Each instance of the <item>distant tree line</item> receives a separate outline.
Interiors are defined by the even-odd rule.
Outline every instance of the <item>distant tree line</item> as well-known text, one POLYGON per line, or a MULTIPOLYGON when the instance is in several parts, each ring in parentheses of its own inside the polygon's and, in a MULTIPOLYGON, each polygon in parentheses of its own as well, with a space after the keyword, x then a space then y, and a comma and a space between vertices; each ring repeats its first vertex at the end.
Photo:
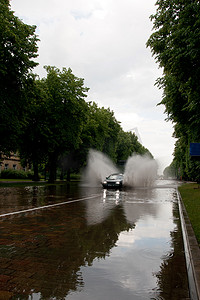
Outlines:
POLYGON ((30 71, 38 64, 34 60, 37 56, 37 44, 38 38, 35 33, 36 27, 24 24, 10 9, 9 0, 0 0, 0 138, 0 152, 4 154, 18 150, 23 164, 30 163, 33 167, 35 180, 39 179, 38 171, 41 167, 49 173, 49 181, 53 182, 56 178, 56 172, 59 167, 62 176, 71 170, 79 170, 86 162, 87 155, 90 148, 94 148, 108 155, 114 161, 126 160, 133 152, 152 155, 149 151, 139 143, 135 134, 130 132, 124 132, 110 109, 101 108, 94 102, 86 102, 88 88, 84 86, 84 80, 75 76, 70 68, 59 69, 51 66, 45 67, 47 73, 46 77, 41 79, 30 71))
POLYGON ((174 124, 174 136, 177 140, 175 146, 174 155, 174 159, 172 163, 166 171, 175 174, 183 179, 200 180, 200 162, 192 159, 189 154, 189 147, 191 142, 200 143, 200 2, 197 0, 158 0, 156 3, 157 9, 156 13, 150 17, 154 25, 153 29, 154 31, 147 43, 161 68, 163 68, 163 77, 157 80, 157 84, 159 88, 163 89, 163 96, 162 101, 158 104, 164 104, 167 116, 167 120, 171 120, 174 124))

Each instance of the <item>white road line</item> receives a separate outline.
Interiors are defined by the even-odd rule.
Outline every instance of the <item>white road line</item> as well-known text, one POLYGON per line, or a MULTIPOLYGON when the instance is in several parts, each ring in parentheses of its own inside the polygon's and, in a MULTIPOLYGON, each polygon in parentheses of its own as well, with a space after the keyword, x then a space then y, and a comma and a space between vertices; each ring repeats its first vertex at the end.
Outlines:
POLYGON ((25 213, 34 211, 38 210, 51 208, 54 207, 68 204, 76 202, 78 202, 91 199, 95 198, 100 196, 102 194, 97 194, 83 198, 73 200, 69 201, 62 202, 49 205, 33 208, 19 211, 18 211, 2 214, 1 213, 0 218, 3 217, 15 215, 25 213))

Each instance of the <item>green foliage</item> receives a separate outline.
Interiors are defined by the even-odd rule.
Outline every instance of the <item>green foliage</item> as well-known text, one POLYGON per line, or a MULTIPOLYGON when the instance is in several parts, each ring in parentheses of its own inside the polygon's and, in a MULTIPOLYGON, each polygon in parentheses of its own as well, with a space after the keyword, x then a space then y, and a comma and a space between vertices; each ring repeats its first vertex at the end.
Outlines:
MULTIPOLYGON (((134 145, 131 140, 131 132, 125 132, 121 129, 118 136, 118 142, 117 153, 118 161, 122 160, 126 160, 129 156, 131 156, 134 151, 134 145)), ((137 138, 135 137, 136 142, 137 142, 137 138)))
POLYGON ((116 159, 116 150, 118 138, 118 134, 121 128, 119 122, 115 118, 114 113, 110 109, 106 109, 103 107, 99 108, 97 104, 93 102, 94 103, 89 103, 89 112, 88 116, 87 121, 84 128, 83 137, 86 143, 89 147, 87 148, 94 148, 105 153, 109 156, 114 160, 116 159))
POLYGON ((63 68, 62 71, 54 67, 46 66, 47 78, 43 79, 50 95, 47 108, 48 118, 48 127, 49 131, 48 140, 48 163, 50 171, 50 176, 49 181, 55 181, 56 166, 59 156, 68 151, 73 151, 79 148, 81 142, 81 135, 84 124, 86 120, 88 107, 84 99, 89 88, 84 87, 84 80, 75 76, 70 68, 69 69, 63 68))
POLYGON ((149 154, 149 156, 153 158, 153 157, 149 151, 145 147, 140 144, 137 137, 134 133, 130 132, 125 132, 121 129, 118 136, 117 156, 117 158, 118 161, 122 160, 127 160, 129 156, 131 156, 133 153, 142 154, 140 155, 149 154))
POLYGON ((164 77, 157 81, 158 86, 164 88, 164 96, 161 102, 165 106, 169 119, 176 123, 177 122, 183 124, 187 123, 187 125, 191 130, 195 128, 200 134, 199 127, 197 130, 196 126, 200 121, 199 96, 200 88, 198 83, 198 79, 200 74, 200 17, 200 5, 198 1, 183 1, 181 2, 177 0, 167 1, 161 0, 157 2, 157 13, 150 18, 154 21, 154 27, 155 31, 148 40, 147 44, 151 49, 158 63, 164 69, 164 77))
POLYGON ((21 20, 16 17, 10 9, 10 5, 8 0, 1 0, 0 5, 0 79, 0 136, 1 136, 0 143, 0 147, 1 151, 11 151, 17 148, 18 135, 21 129, 23 120, 23 110, 26 105, 22 96, 23 85, 27 75, 30 70, 37 65, 33 60, 37 55, 37 42, 38 40, 35 34, 35 26, 31 26, 24 24, 21 20))
POLYGON ((24 115, 24 125, 20 135, 19 144, 20 155, 24 162, 32 162, 35 175, 34 180, 38 180, 38 165, 44 165, 50 173, 50 177, 49 181, 55 181, 56 167, 60 167, 62 178, 65 172, 76 171, 82 167, 85 163, 89 149, 93 148, 103 152, 116 162, 121 159, 127 159, 133 152, 141 154, 149 153, 149 151, 140 144, 134 133, 125 133, 116 119, 113 112, 109 109, 101 108, 95 103, 89 103, 85 102, 86 92, 89 90, 83 86, 84 80, 73 75, 71 69, 63 68, 62 71, 54 67, 46 67, 47 73, 47 77, 40 80, 38 77, 31 74, 27 77, 23 92, 27 104, 24 115))
POLYGON ((33 164, 34 174, 34 180, 39 180, 39 167, 43 166, 49 173, 49 180, 54 182, 58 163, 63 176, 64 169, 69 174, 72 168, 75 172, 84 165, 89 149, 94 148, 107 154, 115 162, 121 159, 126 159, 134 152, 142 154, 149 152, 138 141, 136 136, 131 133, 124 133, 112 110, 103 107, 99 108, 96 103, 87 103, 85 100, 88 88, 84 86, 84 79, 76 77, 70 68, 59 69, 51 66, 46 66, 47 75, 43 80, 29 72, 38 64, 33 61, 37 56, 37 43, 38 39, 35 33, 36 27, 24 24, 10 9, 9 0, 1 0, 0 5, 0 119, 0 153, 18 150, 23 162, 33 164))
POLYGON ((169 165, 171 166, 166 167, 163 173, 164 177, 164 178, 168 179, 166 178, 171 178, 175 179, 181 174, 177 174, 177 167, 175 163, 175 161, 174 161, 169 165))
POLYGON ((165 105, 165 111, 168 117, 175 125, 174 136, 178 139, 176 145, 174 155, 175 164, 181 176, 186 179, 193 179, 197 176, 198 162, 194 164, 189 156, 189 142, 200 142, 200 107, 199 103, 200 95, 200 87, 199 83, 200 73, 200 5, 199 1, 187 1, 171 0, 169 1, 161 0, 156 1, 157 8, 157 12, 150 17, 154 24, 154 32, 150 37, 147 43, 156 59, 159 66, 163 68, 163 77, 157 80, 158 87, 163 89, 163 99, 159 104, 165 105))
POLYGON ((39 80, 34 76, 30 75, 26 82, 24 90, 24 96, 26 99, 27 105, 24 114, 24 124, 23 129, 20 136, 20 146, 21 156, 31 160, 37 160, 38 163, 44 160, 44 157, 47 150, 47 139, 49 130, 47 120, 47 112, 48 90, 44 86, 43 82, 39 80))
POLYGON ((186 185, 181 185, 179 188, 180 193, 186 209, 193 228, 197 239, 199 244, 200 244, 200 220, 199 216, 200 212, 200 189, 198 185, 196 184, 184 184, 186 185))
POLYGON ((27 105, 25 115, 25 120, 22 133, 20 139, 20 151, 22 158, 26 159, 33 162, 36 176, 34 177, 37 181, 38 165, 42 163, 46 163, 50 172, 50 180, 54 182, 58 158, 67 152, 76 150, 82 142, 81 137, 83 126, 85 122, 88 108, 87 104, 84 99, 88 90, 84 85, 84 80, 75 76, 70 69, 63 68, 62 71, 54 67, 45 67, 47 71, 47 77, 41 80, 31 74, 27 80, 23 95, 27 98, 27 105))
POLYGON ((89 105, 89 111, 87 117, 87 121, 84 126, 81 138, 83 142, 78 150, 79 154, 82 155, 82 162, 85 163, 89 148, 93 148, 102 152, 108 155, 114 162, 118 162, 122 160, 125 160, 134 153, 142 154, 149 154, 150 157, 153 157, 149 151, 138 142, 138 139, 134 133, 128 132, 124 132, 119 123, 116 119, 113 112, 109 109, 105 109, 104 107, 100 108, 98 106, 95 102, 87 104, 89 105))
POLYGON ((48 138, 51 142, 49 146, 51 152, 55 152, 59 155, 63 150, 77 149, 81 141, 81 132, 86 119, 87 105, 84 99, 89 88, 84 87, 84 80, 75 76, 70 68, 69 69, 63 68, 62 71, 54 67, 47 66, 49 67, 45 67, 47 71, 47 78, 43 80, 48 90, 49 94, 49 98, 47 108, 47 113, 49 114, 48 125, 49 130, 50 134, 48 138))
POLYGON ((34 174, 32 173, 34 172, 26 172, 22 170, 15 170, 10 169, 6 170, 2 170, 1 174, 1 178, 4 179, 32 179, 34 174))

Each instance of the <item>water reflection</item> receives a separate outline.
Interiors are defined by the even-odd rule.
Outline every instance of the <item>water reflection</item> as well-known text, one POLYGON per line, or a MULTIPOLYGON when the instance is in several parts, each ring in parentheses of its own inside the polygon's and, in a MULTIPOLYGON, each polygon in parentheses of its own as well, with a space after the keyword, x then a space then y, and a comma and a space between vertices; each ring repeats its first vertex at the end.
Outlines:
POLYGON ((99 193, 99 197, 62 206, 8 218, 0 219, 0 260, 1 264, 0 287, 0 298, 11 299, 110 299, 161 299, 158 297, 168 300, 187 297, 187 282, 179 221, 176 195, 173 189, 160 189, 124 191, 109 191, 84 189, 80 190, 74 187, 54 187, 50 189, 46 187, 33 190, 16 189, 16 194, 12 201, 8 192, 9 203, 13 203, 11 207, 19 206, 19 202, 24 206, 33 205, 32 200, 35 199, 35 205, 42 203, 50 203, 99 193), (172 279, 171 272, 179 274, 172 279))
MULTIPOLYGON (((188 284, 188 280, 186 275, 185 260, 185 256, 180 254, 184 254, 184 249, 182 241, 181 226, 179 219, 179 212, 176 203, 173 203, 173 218, 175 226, 174 230, 170 232, 171 242, 170 240, 171 251, 167 252, 162 258, 162 262, 161 263, 159 272, 155 273, 157 280, 158 285, 155 291, 155 295, 161 295, 163 299, 189 299, 188 284)), ((176 196, 174 193, 174 199, 176 196)))
MULTIPOLYGON (((110 257, 105 261, 94 261, 92 270, 82 269, 85 284, 85 288, 81 295, 73 295, 72 299, 86 299, 89 292, 91 299, 106 299, 107 292, 110 299, 183 299, 188 297, 187 280, 181 235, 179 224, 178 211, 176 195, 168 190, 162 192, 167 192, 161 197, 161 191, 152 190, 151 191, 141 190, 130 193, 122 193, 120 198, 127 221, 137 224, 135 228, 131 230, 121 232, 117 242, 116 247, 112 249, 110 257), (90 281, 92 281, 94 288, 90 291, 90 281), (173 272, 174 279, 172 280, 170 271, 173 272), (98 289, 100 283, 102 288, 98 289)), ((113 201, 114 206, 116 193, 110 191, 107 195, 107 202, 113 201)))
POLYGON ((87 196, 96 193, 100 193, 101 189, 99 188, 89 189, 85 188, 79 189, 78 187, 78 183, 73 183, 69 184, 56 185, 38 186, 29 186, 13 188, 13 187, 0 188, 0 212, 1 214, 33 208, 51 204, 53 203, 57 203, 78 198, 87 196))

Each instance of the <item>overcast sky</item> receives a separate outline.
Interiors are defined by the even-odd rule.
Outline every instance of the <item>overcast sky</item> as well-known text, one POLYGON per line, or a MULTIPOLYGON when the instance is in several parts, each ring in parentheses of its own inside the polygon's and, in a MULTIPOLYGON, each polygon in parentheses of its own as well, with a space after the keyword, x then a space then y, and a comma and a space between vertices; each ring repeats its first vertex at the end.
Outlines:
POLYGON ((172 156, 175 141, 172 137, 173 127, 171 123, 165 121, 164 106, 155 106, 162 100, 162 92, 154 85, 156 80, 162 73, 151 54, 150 49, 146 47, 146 43, 151 34, 152 24, 149 19, 150 15, 155 12, 155 0, 53 0, 10 0, 12 10, 24 23, 37 26, 36 32, 39 37, 39 56, 37 60, 40 65, 33 71, 42 77, 47 76, 42 66, 47 65, 55 66, 59 68, 70 67, 75 75, 85 79, 85 86, 89 87, 88 100, 94 101, 101 107, 110 108, 114 113, 117 120, 121 122, 122 128, 126 131, 137 128, 143 145, 150 151, 159 162, 161 171, 172 162, 172 156))

